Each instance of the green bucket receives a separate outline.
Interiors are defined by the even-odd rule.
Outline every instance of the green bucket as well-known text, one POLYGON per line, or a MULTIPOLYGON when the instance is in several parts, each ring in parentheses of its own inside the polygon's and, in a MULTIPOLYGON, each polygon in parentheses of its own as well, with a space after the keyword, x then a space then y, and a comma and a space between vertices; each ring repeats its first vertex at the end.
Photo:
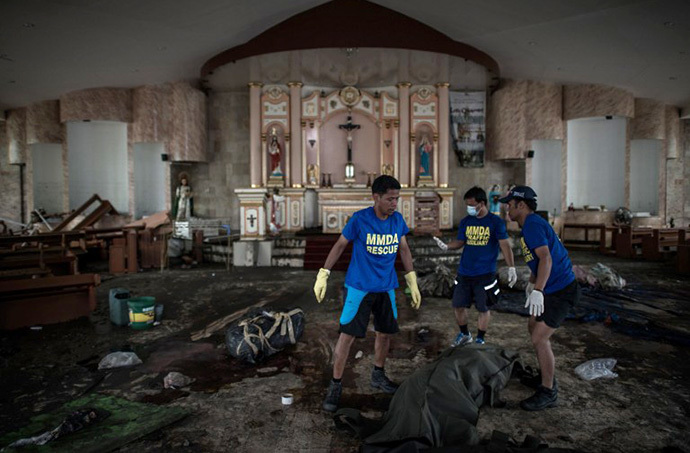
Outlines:
POLYGON ((136 298, 130 298, 127 302, 129 309, 129 314, 130 326, 134 329, 147 329, 151 327, 154 322, 155 314, 155 297, 140 297, 136 298))

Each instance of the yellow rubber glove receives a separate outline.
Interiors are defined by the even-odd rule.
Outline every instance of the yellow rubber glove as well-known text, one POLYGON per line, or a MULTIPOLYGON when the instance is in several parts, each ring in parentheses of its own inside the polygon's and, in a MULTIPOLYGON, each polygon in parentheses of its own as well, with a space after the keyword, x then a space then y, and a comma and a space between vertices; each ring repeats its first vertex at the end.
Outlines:
POLYGON ((418 287, 417 281, 417 277, 415 271, 411 271, 405 275, 405 279, 410 290, 411 295, 412 299, 411 307, 415 309, 419 309, 421 304, 421 294, 418 287))
POLYGON ((314 292, 318 303, 321 303, 326 295, 327 281, 330 275, 330 270, 323 268, 321 268, 318 273, 314 287, 314 292))

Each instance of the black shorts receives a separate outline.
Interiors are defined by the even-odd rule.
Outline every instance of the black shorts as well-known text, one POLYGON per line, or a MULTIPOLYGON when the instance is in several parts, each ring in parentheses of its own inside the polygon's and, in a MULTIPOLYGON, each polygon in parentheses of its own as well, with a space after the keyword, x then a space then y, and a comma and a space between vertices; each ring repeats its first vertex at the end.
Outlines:
MULTIPOLYGON (((397 320, 397 311, 393 306, 393 302, 387 292, 375 292, 371 293, 367 293, 361 301, 356 313, 350 322, 346 324, 340 324, 339 332, 344 333, 359 338, 365 337, 368 324, 371 313, 374 315, 374 327, 377 332, 388 334, 393 334, 399 331, 397 320)), ((347 288, 345 288, 344 296, 344 300, 347 301, 347 288)), ((344 310, 348 309, 347 305, 344 310)))
POLYGON ((490 310, 490 306, 496 302, 498 294, 495 292, 499 289, 496 280, 496 275, 492 273, 469 277, 457 275, 457 284, 453 292, 452 305, 455 308, 469 308, 473 303, 479 312, 486 312, 490 310))
POLYGON ((579 300, 580 294, 580 288, 576 279, 573 282, 564 288, 554 293, 544 295, 544 311, 541 316, 535 318, 538 321, 542 321, 548 326, 554 329, 558 328, 569 313, 572 308, 576 305, 579 300))

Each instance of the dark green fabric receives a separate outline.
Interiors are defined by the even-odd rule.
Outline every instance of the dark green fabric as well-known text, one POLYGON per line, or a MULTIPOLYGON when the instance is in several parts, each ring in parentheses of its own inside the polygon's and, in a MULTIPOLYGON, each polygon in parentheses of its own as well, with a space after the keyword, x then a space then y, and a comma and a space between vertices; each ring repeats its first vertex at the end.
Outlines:
POLYGON ((367 445, 389 445, 413 439, 434 447, 479 444, 479 439, 475 428, 478 418, 479 408, 484 405, 492 405, 499 401, 498 394, 510 378, 512 369, 519 357, 518 353, 489 345, 468 344, 463 346, 447 349, 437 359, 415 372, 405 380, 395 394, 388 411, 382 420, 382 429, 363 440, 367 445))
POLYGON ((166 407, 129 401, 122 398, 94 393, 81 397, 66 404, 61 408, 50 413, 37 415, 31 419, 29 425, 15 432, 0 435, 0 449, 21 438, 32 437, 54 428, 60 424, 68 414, 80 408, 89 407, 108 412, 110 415, 102 421, 97 421, 84 429, 57 439, 42 446, 25 447, 21 449, 10 449, 6 451, 39 452, 52 452, 56 451, 86 453, 111 451, 183 418, 188 414, 188 410, 178 407, 166 407))

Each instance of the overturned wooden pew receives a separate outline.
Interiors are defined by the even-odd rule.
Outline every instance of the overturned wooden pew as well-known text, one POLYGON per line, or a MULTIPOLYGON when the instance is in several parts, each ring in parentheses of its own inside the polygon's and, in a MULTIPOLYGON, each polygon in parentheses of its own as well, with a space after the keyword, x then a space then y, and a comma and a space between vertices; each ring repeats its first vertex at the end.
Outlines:
POLYGON ((24 279, 4 281, 0 280, 0 329, 7 330, 36 325, 51 324, 67 321, 88 315, 96 308, 96 294, 95 287, 100 284, 100 276, 96 274, 82 274, 78 275, 55 276, 32 279, 24 279))

